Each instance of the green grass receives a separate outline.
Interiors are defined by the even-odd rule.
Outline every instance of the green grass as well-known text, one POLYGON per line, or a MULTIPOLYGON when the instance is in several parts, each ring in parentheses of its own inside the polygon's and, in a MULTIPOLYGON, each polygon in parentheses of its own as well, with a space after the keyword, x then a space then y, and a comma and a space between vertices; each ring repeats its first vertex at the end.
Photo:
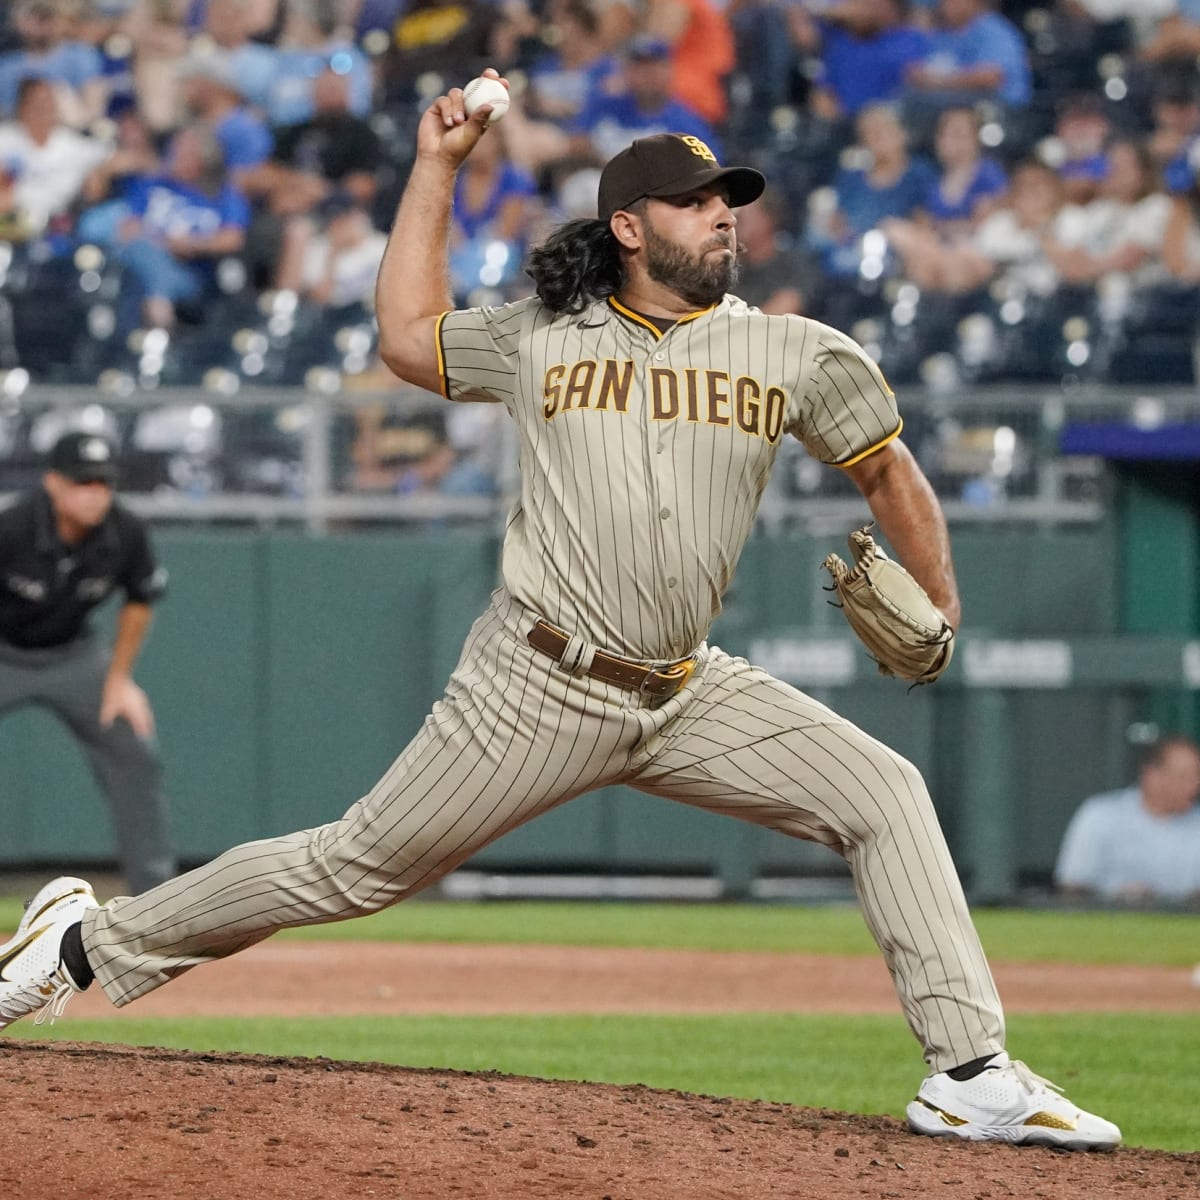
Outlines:
MULTIPOLYGON (((715 1016, 366 1017, 362 1018, 64 1021, 50 1033, 27 1024, 14 1026, 6 1035, 386 1062, 409 1066, 498 1071, 540 1077, 644 1084, 711 1095, 750 1097, 846 1111, 900 1115, 924 1072, 915 1043, 899 1017, 796 1014, 739 1014, 715 1016)), ((1085 1016, 1018 1016, 1011 1019, 1009 1045, 1037 1070, 1065 1087, 1074 1100, 1117 1121, 1128 1144, 1180 1151, 1200 1150, 1196 1114, 1200 1109, 1200 1048, 1191 1014, 1108 1014, 1085 1016)))
MULTIPOLYGON (((876 954, 876 949, 856 906, 542 902, 464 902, 414 901, 365 918, 284 932, 281 936, 308 940, 521 943, 841 954, 876 954)), ((1196 915, 1167 913, 982 909, 975 913, 976 926, 992 959, 1011 961, 1059 961, 1083 964, 1155 964, 1183 966, 1200 962, 1196 915)), ((0 927, 12 929, 20 918, 20 901, 11 897, 0 901, 0 927)))

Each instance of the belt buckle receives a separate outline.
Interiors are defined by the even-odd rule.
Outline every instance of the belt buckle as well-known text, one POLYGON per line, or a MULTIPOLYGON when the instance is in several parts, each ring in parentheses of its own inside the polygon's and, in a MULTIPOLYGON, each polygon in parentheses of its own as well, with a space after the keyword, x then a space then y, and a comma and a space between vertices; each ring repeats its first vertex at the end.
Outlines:
POLYGON ((641 695, 656 698, 669 698, 683 688, 695 670, 696 664, 696 656, 692 656, 669 667, 648 671, 645 678, 639 688, 641 695), (671 691, 660 697, 646 686, 652 677, 665 679, 676 684, 671 691))

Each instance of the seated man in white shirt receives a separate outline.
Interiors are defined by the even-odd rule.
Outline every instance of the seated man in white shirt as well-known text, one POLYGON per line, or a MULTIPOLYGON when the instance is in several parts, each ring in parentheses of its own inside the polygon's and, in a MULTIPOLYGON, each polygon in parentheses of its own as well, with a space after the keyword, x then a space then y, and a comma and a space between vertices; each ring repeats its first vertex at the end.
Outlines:
POLYGON ((8 235, 36 236, 55 218, 66 214, 80 195, 87 175, 113 152, 111 146, 91 138, 61 122, 53 84, 48 79, 28 78, 19 84, 16 120, 0 122, 0 211, 12 228, 8 235))
POLYGON ((1140 903, 1159 901, 1179 903, 1200 899, 1200 747, 1183 735, 1169 735, 1155 742, 1146 752, 1136 785, 1085 800, 1073 817, 1066 831, 1055 869, 1055 882, 1063 892, 1097 896, 1109 900, 1140 903))

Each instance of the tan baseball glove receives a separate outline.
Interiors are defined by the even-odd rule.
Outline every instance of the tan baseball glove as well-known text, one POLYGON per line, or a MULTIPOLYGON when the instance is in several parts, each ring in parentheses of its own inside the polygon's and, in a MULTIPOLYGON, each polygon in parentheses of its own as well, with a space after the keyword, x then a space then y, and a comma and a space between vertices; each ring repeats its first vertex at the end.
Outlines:
POLYGON ((822 565, 833 577, 832 588, 852 629, 878 664, 880 673, 920 683, 936 681, 951 661, 955 634, 923 588, 900 564, 890 559, 869 534, 870 525, 852 532, 847 540, 856 565, 851 569, 837 554, 828 554, 822 565))

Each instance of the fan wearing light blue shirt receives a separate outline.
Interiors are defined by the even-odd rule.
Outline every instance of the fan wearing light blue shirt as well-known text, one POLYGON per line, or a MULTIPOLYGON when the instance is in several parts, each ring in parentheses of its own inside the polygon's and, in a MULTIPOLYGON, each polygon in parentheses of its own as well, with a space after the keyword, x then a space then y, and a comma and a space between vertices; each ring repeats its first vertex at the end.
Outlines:
POLYGON ((993 10, 988 0, 941 0, 938 10, 939 28, 932 33, 928 52, 923 62, 908 67, 907 82, 909 90, 931 96, 950 96, 959 101, 968 96, 994 99, 1011 108, 1020 108, 1028 104, 1032 96, 1032 77, 1028 49, 1018 28, 993 10))
POLYGON ((1168 735, 1147 749, 1136 785, 1086 799, 1069 822, 1054 872, 1056 885, 1066 893, 1098 896, 1110 900, 1140 903, 1159 901, 1177 903, 1200 899, 1200 747, 1183 735, 1168 735))

